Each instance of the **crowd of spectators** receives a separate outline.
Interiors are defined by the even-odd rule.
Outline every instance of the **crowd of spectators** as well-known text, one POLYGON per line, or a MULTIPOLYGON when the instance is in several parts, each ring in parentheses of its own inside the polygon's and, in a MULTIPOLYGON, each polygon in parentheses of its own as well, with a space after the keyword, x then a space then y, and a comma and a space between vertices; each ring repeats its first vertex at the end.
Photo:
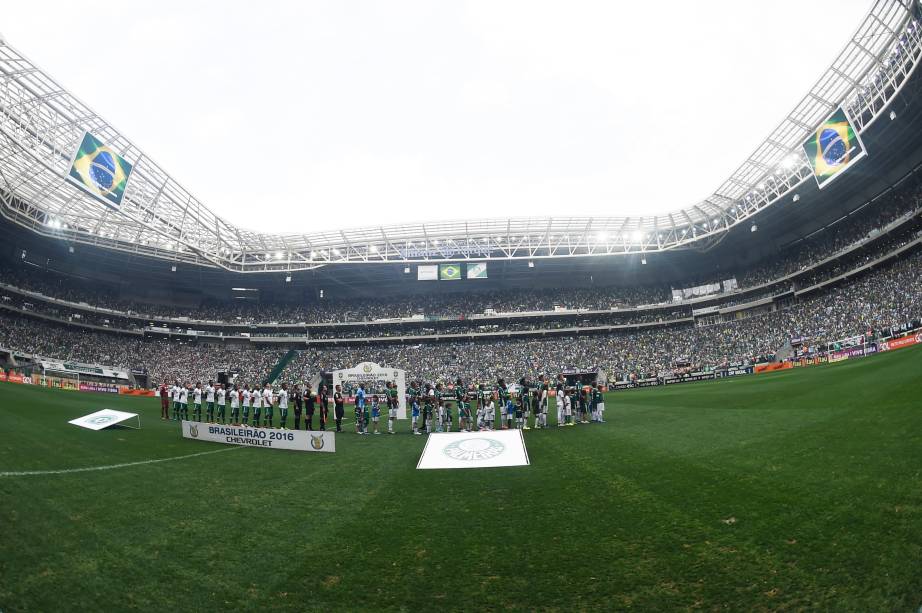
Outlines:
MULTIPOLYGON (((492 381, 501 376, 509 379, 565 371, 604 371, 617 380, 635 374, 640 377, 662 375, 680 367, 711 368, 727 363, 750 362, 767 359, 795 337, 816 345, 897 325, 922 317, 922 253, 918 252, 889 265, 872 271, 848 282, 801 298, 739 314, 739 319, 719 318, 709 325, 686 323, 623 332, 451 342, 389 343, 304 348, 284 370, 282 380, 309 380, 321 372, 348 367, 367 360, 407 370, 411 379, 452 381, 459 376, 469 381, 492 381)), ((218 371, 239 372, 242 380, 254 382, 263 379, 279 361, 286 350, 260 348, 252 344, 185 343, 106 332, 93 332, 4 313, 0 318, 0 347, 48 357, 147 371, 154 382, 173 379, 202 380, 213 378, 218 371)))
POLYGON ((238 372, 245 380, 258 381, 265 377, 280 360, 286 351, 250 347, 176 341, 131 336, 114 332, 97 332, 0 312, 0 348, 10 350, 17 354, 106 366, 125 371, 135 370, 149 373, 153 382, 181 380, 202 381, 213 380, 218 372, 238 372))

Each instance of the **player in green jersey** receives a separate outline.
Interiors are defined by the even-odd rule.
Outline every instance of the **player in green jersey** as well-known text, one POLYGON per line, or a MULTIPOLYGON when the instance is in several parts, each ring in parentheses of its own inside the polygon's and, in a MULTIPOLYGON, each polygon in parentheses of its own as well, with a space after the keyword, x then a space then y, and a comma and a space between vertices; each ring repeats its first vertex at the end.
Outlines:
POLYGON ((427 434, 431 434, 432 430, 433 415, 435 409, 436 395, 435 391, 430 384, 426 384, 426 388, 424 398, 424 423, 427 434))

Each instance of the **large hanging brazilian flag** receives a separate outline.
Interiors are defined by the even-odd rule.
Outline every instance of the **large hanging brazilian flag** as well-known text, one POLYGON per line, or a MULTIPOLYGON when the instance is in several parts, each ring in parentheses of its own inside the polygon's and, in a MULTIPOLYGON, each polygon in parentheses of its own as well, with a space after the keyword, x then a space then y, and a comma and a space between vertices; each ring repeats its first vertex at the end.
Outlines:
POLYGON ((88 132, 86 132, 74 156, 67 179, 115 208, 120 206, 132 168, 131 164, 88 132))
POLYGON ((439 281, 461 280, 461 268, 459 264, 439 264, 439 281))
POLYGON ((821 189, 854 163, 867 154, 858 135, 843 109, 839 107, 824 121, 803 145, 805 153, 813 168, 815 179, 821 189))

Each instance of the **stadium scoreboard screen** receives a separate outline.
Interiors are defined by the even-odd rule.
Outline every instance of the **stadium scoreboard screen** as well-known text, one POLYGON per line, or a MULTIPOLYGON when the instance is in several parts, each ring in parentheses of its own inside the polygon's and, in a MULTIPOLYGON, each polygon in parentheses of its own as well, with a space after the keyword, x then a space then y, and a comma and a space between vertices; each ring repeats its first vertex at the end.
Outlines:
POLYGON ((839 106, 802 145, 813 170, 814 176, 820 189, 838 177, 853 164, 865 156, 866 152, 858 134, 843 108, 839 106))
POLYGON ((89 132, 85 132, 73 156, 67 178, 69 181, 113 208, 120 208, 133 165, 89 132))

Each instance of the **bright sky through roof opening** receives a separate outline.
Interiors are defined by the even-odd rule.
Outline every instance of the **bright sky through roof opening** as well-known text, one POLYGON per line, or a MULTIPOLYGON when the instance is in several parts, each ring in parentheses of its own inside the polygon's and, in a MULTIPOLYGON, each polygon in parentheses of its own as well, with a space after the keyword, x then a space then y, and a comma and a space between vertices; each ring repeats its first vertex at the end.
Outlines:
POLYGON ((49 2, 33 0, 5 5, 2 29, 6 39, 124 133, 217 214, 249 229, 276 232, 332 230, 358 226, 479 217, 654 214, 692 205, 710 194, 759 145, 830 64, 869 8, 869 3, 847 0, 831 3, 778 0, 771 2, 302 2, 49 2))

